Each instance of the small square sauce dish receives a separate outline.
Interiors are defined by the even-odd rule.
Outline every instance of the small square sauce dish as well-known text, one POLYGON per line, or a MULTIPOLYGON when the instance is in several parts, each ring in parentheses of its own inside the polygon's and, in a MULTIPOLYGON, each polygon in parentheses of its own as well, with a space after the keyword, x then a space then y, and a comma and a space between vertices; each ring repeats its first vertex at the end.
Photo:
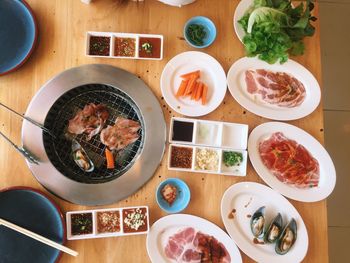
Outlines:
POLYGON ((168 165, 168 169, 171 170, 178 170, 189 171, 192 169, 193 165, 193 161, 194 147, 190 146, 182 145, 172 145, 172 143, 169 147, 168 165))
POLYGON ((144 206, 145 207, 142 206, 138 207, 133 207, 123 208, 122 211, 122 226, 123 235, 129 235, 144 234, 149 232, 149 218, 148 207, 144 206))
POLYGON ((93 211, 79 211, 75 212, 69 212, 66 214, 67 230, 67 240, 84 239, 93 237, 96 231, 94 225, 94 220, 93 211))
POLYGON ((112 34, 105 32, 87 32, 86 42, 86 55, 92 57, 111 57, 112 55, 112 34))
POLYGON ((194 143, 195 135, 194 135, 196 128, 196 121, 191 119, 183 118, 173 118, 171 119, 169 136, 169 142, 179 143, 184 144, 192 144, 194 143))

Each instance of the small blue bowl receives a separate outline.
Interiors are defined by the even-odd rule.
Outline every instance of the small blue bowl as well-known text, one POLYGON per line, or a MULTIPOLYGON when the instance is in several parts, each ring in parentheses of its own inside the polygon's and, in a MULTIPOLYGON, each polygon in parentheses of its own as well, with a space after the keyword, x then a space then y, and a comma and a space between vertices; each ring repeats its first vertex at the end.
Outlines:
POLYGON ((186 183, 183 181, 177 178, 169 178, 161 183, 158 187, 156 193, 156 199, 158 204, 161 209, 168 213, 178 213, 185 209, 188 205, 190 201, 190 190, 186 183), (166 202, 162 196, 161 191, 166 184, 170 184, 174 185, 177 189, 177 196, 175 200, 171 206, 166 202))
POLYGON ((184 36, 187 43, 191 46, 197 48, 203 48, 207 47, 213 43, 216 37, 216 29, 215 25, 209 18, 202 16, 196 16, 187 21, 184 28, 184 36), (192 42, 188 36, 187 31, 188 27, 193 24, 202 25, 204 28, 205 33, 206 31, 206 35, 203 40, 203 45, 197 45, 192 42))

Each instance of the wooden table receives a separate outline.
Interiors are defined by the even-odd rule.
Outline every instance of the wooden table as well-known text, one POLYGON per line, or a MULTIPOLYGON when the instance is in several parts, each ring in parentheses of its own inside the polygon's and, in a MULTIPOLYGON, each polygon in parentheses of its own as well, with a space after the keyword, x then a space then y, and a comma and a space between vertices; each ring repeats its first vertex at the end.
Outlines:
MULTIPOLYGON (((154 0, 147 0, 143 3, 131 3, 122 8, 113 0, 95 0, 91 5, 86 5, 77 0, 58 0, 54 1, 28 0, 37 18, 39 30, 39 43, 34 53, 27 63, 18 71, 0 78, 0 101, 20 112, 25 112, 28 104, 33 96, 43 84, 57 74, 72 67, 92 63, 104 63, 123 68, 141 77, 153 91, 159 100, 168 124, 171 116, 179 116, 166 105, 161 95, 159 82, 163 67, 174 56, 184 51, 193 50, 181 37, 184 23, 191 17, 197 15, 209 16, 217 26, 217 38, 213 45, 203 51, 215 57, 222 65, 226 72, 235 60, 244 56, 244 48, 235 35, 232 23, 233 14, 239 0, 199 0, 195 3, 181 8, 170 7, 154 0), (100 31, 150 33, 163 34, 165 39, 164 48, 164 59, 160 61, 148 61, 90 58, 85 56, 85 39, 86 31, 100 31)), ((205 218, 224 228, 220 215, 220 201, 225 190, 234 183, 246 181, 262 182, 249 162, 246 177, 235 177, 168 171, 166 164, 166 153, 160 167, 151 180, 135 194, 126 199, 107 207, 120 207, 132 205, 148 205, 150 209, 150 219, 151 223, 166 215, 157 205, 155 199, 155 189, 160 182, 168 177, 178 177, 186 181, 191 189, 192 199, 189 206, 184 212, 205 218)), ((146 236, 138 236, 86 240, 68 242, 67 245, 80 253, 79 257, 75 258, 64 254, 60 262, 149 262, 145 244, 146 236)), ((328 262, 327 216, 326 201, 307 203, 291 201, 303 218, 307 228, 309 237, 309 249, 304 262, 328 262)), ((21 156, 3 140, 0 140, 0 168, 2 172, 0 178, 0 188, 20 185, 29 186, 43 190, 42 186, 33 177, 21 156)), ((268 120, 250 113, 240 106, 227 91, 224 101, 220 107, 202 119, 219 120, 249 124, 250 130, 268 120)), ((316 35, 306 40, 306 55, 295 59, 308 68, 320 82, 321 78, 319 23, 316 22, 316 35)), ((322 105, 308 117, 290 123, 302 128, 323 143, 323 120, 322 105)), ((20 145, 21 119, 0 108, 1 130, 20 145)), ((64 211, 84 209, 87 207, 71 204, 51 195, 64 211)), ((253 261, 242 253, 244 263, 253 261)), ((318 13, 318 5, 316 4, 316 16, 318 13)))

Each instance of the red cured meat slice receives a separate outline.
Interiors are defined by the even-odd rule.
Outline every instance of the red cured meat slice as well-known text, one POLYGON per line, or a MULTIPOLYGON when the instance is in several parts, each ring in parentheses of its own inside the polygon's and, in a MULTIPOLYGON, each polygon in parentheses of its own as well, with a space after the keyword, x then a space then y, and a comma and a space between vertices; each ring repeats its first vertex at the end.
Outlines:
POLYGON ((230 256, 223 244, 213 237, 203 233, 195 231, 195 229, 191 227, 183 229, 169 238, 167 243, 164 249, 165 254, 169 259, 173 259, 177 262, 186 262, 193 263, 208 262, 227 263, 231 262, 230 256))
POLYGON ((278 180, 287 184, 293 185, 299 188, 315 187, 318 186, 319 180, 319 163, 309 152, 304 146, 299 144, 295 141, 287 138, 280 132, 276 132, 269 138, 263 141, 259 145, 259 153, 262 161, 267 168, 275 175, 278 180))
POLYGON ((245 70, 245 79, 248 93, 252 94, 256 94, 260 95, 261 99, 267 103, 276 105, 282 107, 295 107, 301 104, 304 100, 306 95, 306 91, 304 85, 298 80, 294 77, 286 73, 282 72, 274 72, 261 69, 255 70, 245 70))

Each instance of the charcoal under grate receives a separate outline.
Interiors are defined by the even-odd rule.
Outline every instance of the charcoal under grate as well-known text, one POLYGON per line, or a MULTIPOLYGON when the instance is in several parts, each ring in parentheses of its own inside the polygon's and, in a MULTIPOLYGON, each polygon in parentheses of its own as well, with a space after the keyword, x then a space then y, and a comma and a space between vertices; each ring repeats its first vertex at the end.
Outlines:
POLYGON ((139 109, 132 99, 125 93, 117 88, 108 85, 96 84, 90 84, 77 87, 65 93, 53 104, 48 113, 45 120, 45 126, 52 131, 58 137, 55 139, 43 132, 44 147, 50 160, 57 170, 67 177, 75 181, 91 184, 104 183, 116 179, 129 170, 138 157, 143 147, 144 129, 139 129, 139 139, 134 143, 117 153, 116 164, 115 169, 106 169, 105 149, 106 147, 100 140, 99 134, 94 136, 90 141, 86 141, 86 134, 78 135, 74 138, 81 144, 95 164, 95 170, 89 173, 81 170, 75 163, 72 157, 71 143, 71 138, 65 135, 67 130, 68 122, 74 116, 78 110, 83 109, 88 103, 103 104, 108 108, 109 117, 105 125, 113 125, 118 116, 123 117, 137 121, 144 127, 142 116, 139 109))

